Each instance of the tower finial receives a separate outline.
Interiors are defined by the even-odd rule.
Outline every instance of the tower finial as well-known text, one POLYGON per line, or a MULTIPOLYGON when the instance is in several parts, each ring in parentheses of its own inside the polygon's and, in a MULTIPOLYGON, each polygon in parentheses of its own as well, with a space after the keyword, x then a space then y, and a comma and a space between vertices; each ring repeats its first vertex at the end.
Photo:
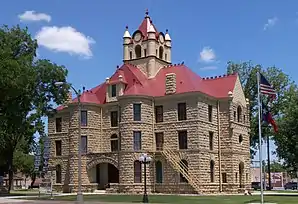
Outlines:
POLYGON ((146 16, 144 17, 149 17, 149 12, 147 7, 145 14, 146 16))
POLYGON ((126 28, 127 31, 128 29, 128 25, 127 24, 125 28, 126 28))

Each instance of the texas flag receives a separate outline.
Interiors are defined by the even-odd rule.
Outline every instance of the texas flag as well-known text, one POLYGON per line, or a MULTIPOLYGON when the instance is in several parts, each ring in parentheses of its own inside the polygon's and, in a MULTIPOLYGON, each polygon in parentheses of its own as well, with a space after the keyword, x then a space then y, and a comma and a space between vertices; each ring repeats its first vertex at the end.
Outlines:
POLYGON ((262 116, 263 121, 264 121, 269 124, 271 124, 273 128, 275 133, 278 132, 278 128, 276 123, 271 114, 269 111, 268 106, 266 106, 263 102, 262 104, 262 114, 263 118, 262 116))

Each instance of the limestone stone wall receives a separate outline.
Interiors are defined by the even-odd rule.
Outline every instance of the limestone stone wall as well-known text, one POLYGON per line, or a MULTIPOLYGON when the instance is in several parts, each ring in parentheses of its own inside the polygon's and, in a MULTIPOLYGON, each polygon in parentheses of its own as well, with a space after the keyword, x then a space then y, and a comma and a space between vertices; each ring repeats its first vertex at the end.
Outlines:
MULTIPOLYGON (((134 183, 134 161, 138 159, 141 153, 148 152, 154 160, 147 169, 148 192, 167 192, 194 193, 194 189, 188 183, 180 183, 179 174, 161 153, 155 152, 156 148, 155 133, 164 132, 164 148, 168 148, 174 151, 177 157, 184 159, 188 162, 189 173, 200 181, 200 193, 215 193, 220 191, 220 183, 222 184, 222 190, 228 192, 237 192, 240 186, 239 181, 239 163, 243 162, 244 166, 242 181, 248 188, 250 181, 250 173, 249 136, 249 122, 245 123, 234 121, 233 114, 239 102, 232 99, 219 102, 219 112, 217 108, 218 101, 199 94, 182 94, 153 99, 141 97, 120 98, 117 102, 113 102, 100 106, 83 106, 82 110, 88 110, 88 127, 82 127, 81 134, 88 137, 88 153, 82 155, 82 176, 83 190, 96 189, 96 184, 92 183, 89 170, 98 163, 106 161, 101 158, 108 158, 119 170, 119 185, 113 187, 114 191, 141 193, 143 189, 143 183, 134 183), (179 151, 178 132, 181 130, 187 130, 187 141, 188 149, 179 151), (142 149, 134 152, 133 145, 133 131, 141 131, 142 137, 142 149), (187 121, 178 121, 177 103, 186 103, 187 115, 187 121), (157 185, 155 163, 158 160, 162 162, 163 170, 163 183, 157 185), (111 134, 118 135, 121 152, 111 152, 111 134), (163 122, 155 123, 154 106, 163 105, 163 122), (133 103, 141 103, 141 121, 133 121, 133 103), (111 127, 111 111, 118 111, 119 118, 118 127, 111 127), (211 183, 211 173, 210 164, 214 160, 214 182, 211 183), (212 105, 212 122, 208 121, 208 105, 212 105), (209 132, 213 132, 213 150, 209 146, 209 132), (220 179, 223 172, 227 174, 227 183, 221 183, 220 179), (243 135, 243 140, 239 143, 239 134, 243 135), (235 179, 238 172, 238 180, 235 179)), ((78 180, 77 174, 78 170, 78 136, 78 113, 76 107, 71 105, 62 115, 63 119, 63 133, 55 133, 55 118, 49 118, 49 133, 52 147, 51 156, 51 165, 61 164, 63 184, 56 184, 57 189, 68 189, 76 192, 78 180), (57 159, 54 155, 55 139, 62 138, 62 157, 57 159)), ((243 115, 247 112, 241 103, 243 110, 243 115)))

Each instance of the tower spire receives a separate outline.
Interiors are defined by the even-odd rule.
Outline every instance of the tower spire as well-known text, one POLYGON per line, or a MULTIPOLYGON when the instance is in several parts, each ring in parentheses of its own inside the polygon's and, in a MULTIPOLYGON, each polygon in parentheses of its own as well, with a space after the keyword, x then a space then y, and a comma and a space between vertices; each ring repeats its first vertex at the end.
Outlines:
POLYGON ((145 12, 145 18, 150 18, 149 15, 148 7, 145 12))

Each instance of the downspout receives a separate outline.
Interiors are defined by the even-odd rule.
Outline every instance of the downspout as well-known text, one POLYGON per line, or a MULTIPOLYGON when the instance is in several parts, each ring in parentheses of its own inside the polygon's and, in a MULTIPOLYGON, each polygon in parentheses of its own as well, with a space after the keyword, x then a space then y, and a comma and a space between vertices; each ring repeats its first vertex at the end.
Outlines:
MULTIPOLYGON (((101 120, 100 127, 100 135, 102 139, 103 129, 102 131, 103 127, 103 119, 102 115, 103 117, 102 111, 102 107, 100 107, 100 116, 101 120)), ((100 143, 100 151, 102 151, 102 140, 100 143)))
POLYGON ((155 187, 156 183, 155 182, 156 180, 155 175, 156 177, 156 173, 155 170, 156 172, 155 162, 156 154, 156 150, 154 145, 156 143, 155 138, 155 101, 153 97, 152 102, 152 112, 153 110, 152 117, 152 129, 153 141, 155 141, 155 143, 154 142, 152 143, 153 157, 153 163, 154 161, 153 168, 153 192, 156 192, 156 185, 155 187))
MULTIPOLYGON (((118 103, 118 118, 119 116, 118 123, 118 156, 117 154, 118 160, 118 173, 120 174, 120 159, 121 143, 121 133, 120 129, 121 117, 121 107, 118 103)), ((120 192, 120 175, 119 176, 118 192, 119 194, 120 192)))
POLYGON ((219 191, 222 192, 222 180, 221 165, 221 136, 220 132, 221 134, 220 127, 220 103, 218 99, 217 104, 217 110, 218 126, 218 151, 219 167, 219 191))

